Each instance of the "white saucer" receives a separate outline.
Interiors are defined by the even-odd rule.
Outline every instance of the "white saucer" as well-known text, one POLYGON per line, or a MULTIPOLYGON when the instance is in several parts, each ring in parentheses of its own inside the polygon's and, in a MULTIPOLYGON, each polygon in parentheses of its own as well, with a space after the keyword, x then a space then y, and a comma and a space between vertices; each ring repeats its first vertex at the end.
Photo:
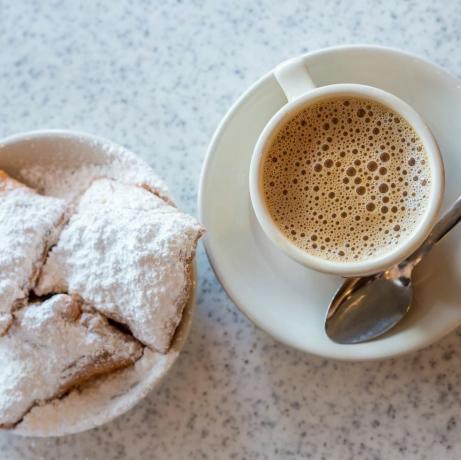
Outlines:
MULTIPOLYGON (((325 335, 323 326, 326 307, 341 280, 306 269, 289 259, 270 242, 259 227, 249 199, 248 174, 252 150, 261 129, 286 100, 271 71, 255 83, 231 108, 219 126, 212 140, 202 172, 199 194, 200 217, 208 232, 205 244, 209 259, 226 292, 248 318, 279 341, 303 351, 329 358, 359 360, 386 358, 418 349, 434 342, 461 324, 461 229, 454 229, 417 269, 415 282, 416 294, 414 308, 399 326, 386 335, 370 343, 355 345, 337 345, 325 335)), ((461 193, 461 130, 458 125, 461 118, 461 83, 447 72, 428 61, 400 51, 372 46, 344 46, 305 54, 305 60, 314 81, 318 86, 336 83, 359 83, 371 85, 391 92, 409 103, 423 116, 438 141, 445 161, 446 173, 445 207, 461 193)))

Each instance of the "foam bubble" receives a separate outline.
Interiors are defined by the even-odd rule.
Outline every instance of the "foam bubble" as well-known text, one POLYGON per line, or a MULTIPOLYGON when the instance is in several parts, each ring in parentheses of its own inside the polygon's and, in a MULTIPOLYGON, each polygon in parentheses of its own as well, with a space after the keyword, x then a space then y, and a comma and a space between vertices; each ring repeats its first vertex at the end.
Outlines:
POLYGON ((426 152, 414 129, 402 118, 383 105, 366 99, 340 97, 308 107, 288 121, 279 131, 267 152, 264 164, 263 186, 268 209, 283 233, 302 249, 327 259, 344 261, 363 260, 377 255, 396 245, 413 231, 427 207, 431 181, 426 152))

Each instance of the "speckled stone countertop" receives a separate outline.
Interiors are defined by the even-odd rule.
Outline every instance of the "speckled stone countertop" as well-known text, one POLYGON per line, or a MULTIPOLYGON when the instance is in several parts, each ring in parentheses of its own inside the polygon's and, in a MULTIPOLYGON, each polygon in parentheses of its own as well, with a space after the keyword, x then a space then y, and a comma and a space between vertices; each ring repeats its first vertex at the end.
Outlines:
MULTIPOLYGON (((140 154, 164 177, 182 207, 195 214, 198 177, 209 139, 222 116, 242 91, 281 60, 312 49, 343 43, 375 43, 402 48, 432 59, 457 75, 461 75, 461 5, 457 0, 438 2, 432 0, 379 2, 319 0, 249 1, 91 1, 26 0, 11 2, 0 0, 0 136, 38 128, 54 127, 84 130, 113 139, 140 154)), ((373 363, 350 364, 324 360, 283 347, 247 321, 225 295, 201 250, 199 255, 200 277, 197 312, 186 348, 174 368, 159 388, 129 413, 103 427, 83 434, 56 439, 28 439, 0 433, 0 458, 5 460, 130 459, 275 459, 300 458, 327 459, 453 459, 461 457, 461 330, 426 350, 397 359, 373 363)))

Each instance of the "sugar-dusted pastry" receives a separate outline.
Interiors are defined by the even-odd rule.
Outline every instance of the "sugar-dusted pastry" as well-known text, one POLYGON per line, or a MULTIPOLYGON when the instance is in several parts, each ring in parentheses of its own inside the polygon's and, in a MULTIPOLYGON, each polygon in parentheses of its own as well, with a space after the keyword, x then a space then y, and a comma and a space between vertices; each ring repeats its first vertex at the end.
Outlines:
POLYGON ((13 323, 5 336, 0 339, 0 428, 9 428, 17 424, 32 407, 64 395, 74 388, 96 377, 130 365, 141 357, 143 348, 133 337, 122 332, 112 326, 98 313, 83 304, 81 299, 62 294, 58 294, 41 303, 32 303, 15 312, 13 323))
POLYGON ((16 181, 0 170, 0 336, 6 332, 11 323, 11 312, 24 304, 36 279, 49 247, 54 244, 65 218, 66 204, 63 200, 39 195, 35 191, 16 181))
POLYGON ((75 212, 63 230, 56 245, 51 251, 41 274, 35 291, 39 295, 55 292, 77 293, 104 315, 126 325, 138 340, 161 353, 167 351, 190 294, 192 282, 191 266, 198 238, 202 235, 203 229, 195 219, 181 212, 154 194, 141 187, 122 184, 109 179, 99 179, 94 182, 82 196, 75 212))

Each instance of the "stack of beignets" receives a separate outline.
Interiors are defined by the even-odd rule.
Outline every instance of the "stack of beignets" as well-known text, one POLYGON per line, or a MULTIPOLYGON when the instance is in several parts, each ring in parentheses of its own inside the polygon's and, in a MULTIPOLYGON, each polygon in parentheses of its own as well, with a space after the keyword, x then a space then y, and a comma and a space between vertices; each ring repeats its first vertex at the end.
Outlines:
POLYGON ((142 186, 123 184, 111 179, 101 178, 94 181, 76 203, 69 204, 62 200, 42 195, 0 172, 0 339, 0 365, 4 372, 0 373, 0 428, 14 427, 35 406, 66 395, 69 391, 98 377, 130 365, 140 358, 144 346, 162 354, 168 351, 192 288, 192 265, 197 243, 204 229, 193 219, 142 186))

